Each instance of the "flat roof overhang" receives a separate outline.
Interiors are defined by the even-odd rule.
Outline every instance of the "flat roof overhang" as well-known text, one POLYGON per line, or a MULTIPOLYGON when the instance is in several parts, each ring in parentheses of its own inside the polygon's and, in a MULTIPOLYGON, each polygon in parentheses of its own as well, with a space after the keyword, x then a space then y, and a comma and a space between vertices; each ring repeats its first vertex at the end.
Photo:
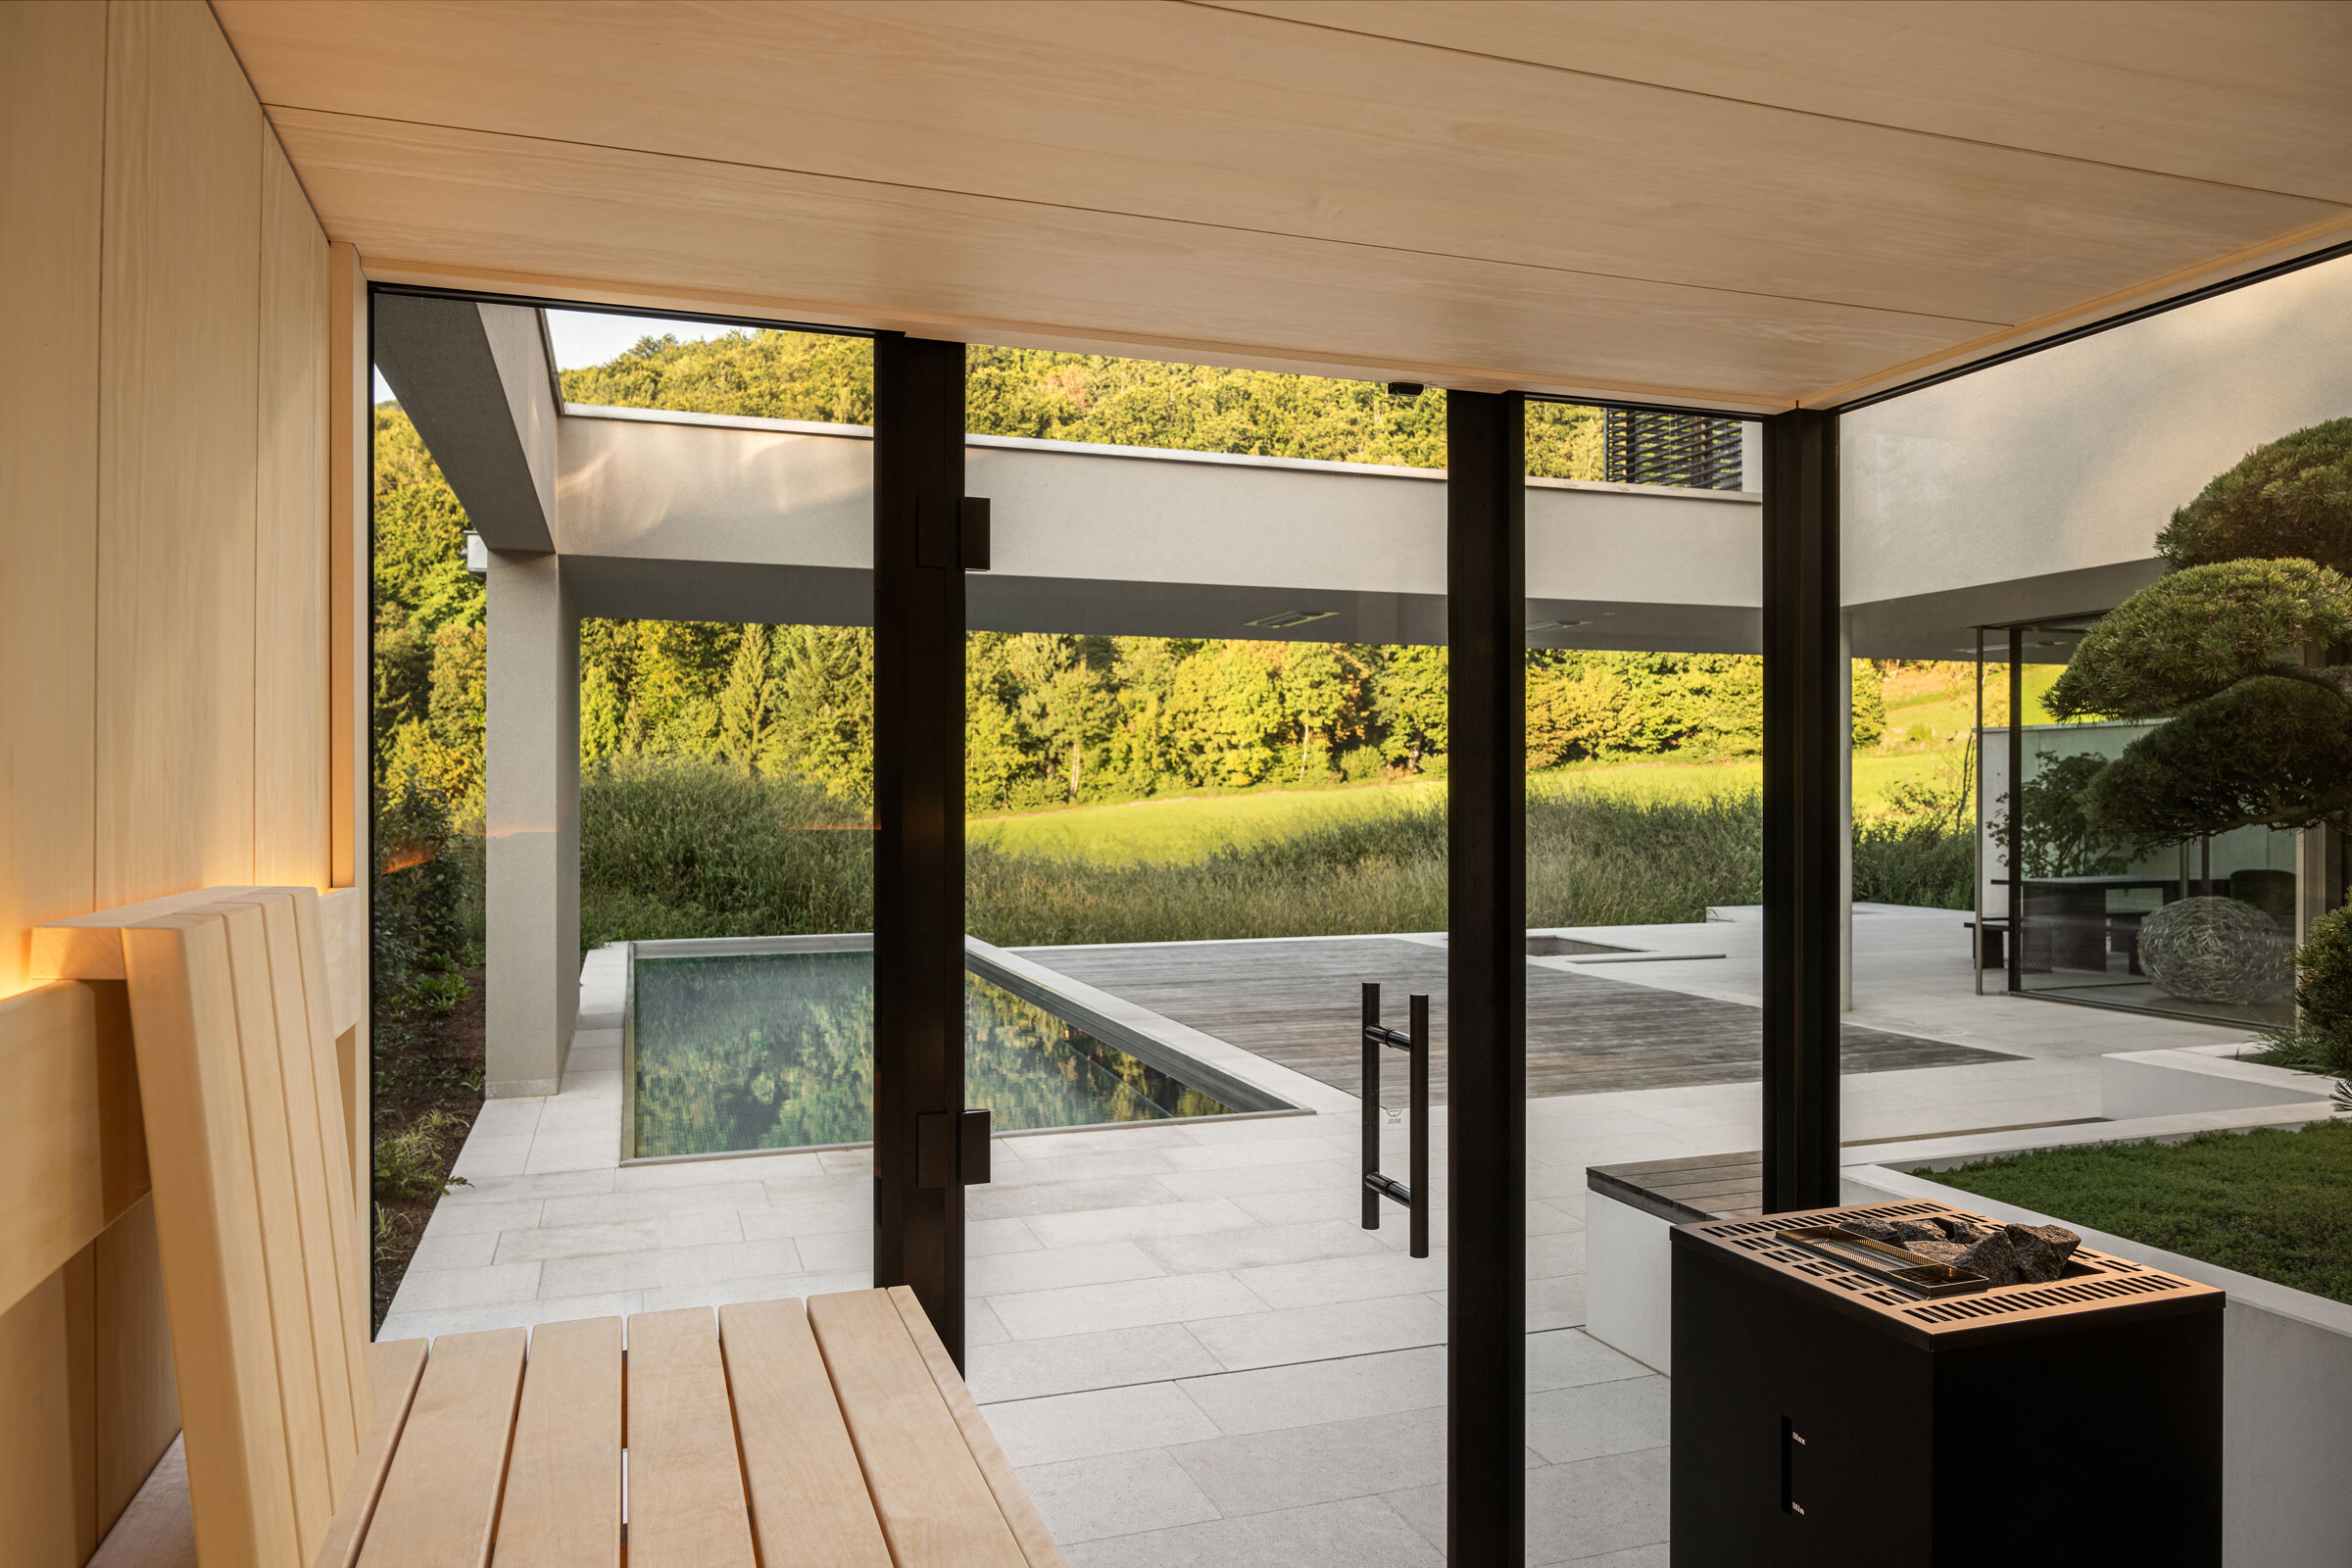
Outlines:
POLYGON ((374 279, 1352 376, 1747 411, 1833 407, 2312 255, 2352 237, 2352 7, 2325 3, 1771 6, 1256 0, 1206 4, 433 5, 216 0, 217 12, 331 237, 355 244, 374 279))

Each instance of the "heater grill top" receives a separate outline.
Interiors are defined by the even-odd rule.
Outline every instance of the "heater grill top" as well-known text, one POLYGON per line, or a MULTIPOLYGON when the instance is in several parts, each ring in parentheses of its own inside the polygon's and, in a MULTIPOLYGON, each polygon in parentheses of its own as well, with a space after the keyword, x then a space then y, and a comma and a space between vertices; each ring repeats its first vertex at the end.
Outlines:
POLYGON ((1677 1228, 1677 1243, 1719 1249, 1742 1264, 1821 1291, 1904 1337, 1930 1346, 2003 1337, 2013 1332, 2035 1333, 2052 1319, 2124 1309, 2132 1313, 2221 1309, 2226 1298, 2219 1290, 2087 1248, 2077 1249, 2066 1276, 2052 1283, 1991 1287, 1972 1294, 1924 1298, 1778 1239, 1782 1232, 1850 1216, 1889 1220, 1953 1216, 1998 1227, 2000 1221, 1932 1200, 1890 1202, 1689 1224, 1677 1228))

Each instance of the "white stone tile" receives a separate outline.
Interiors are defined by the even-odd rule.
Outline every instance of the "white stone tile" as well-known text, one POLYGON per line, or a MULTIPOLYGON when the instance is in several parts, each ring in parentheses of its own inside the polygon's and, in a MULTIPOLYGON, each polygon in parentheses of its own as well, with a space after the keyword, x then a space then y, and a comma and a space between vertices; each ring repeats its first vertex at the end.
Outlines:
POLYGON ((1253 1220, 1241 1206, 1225 1200, 1182 1201, 1170 1200, 1138 1206, 1081 1209, 1075 1211, 1042 1213, 1029 1217, 1024 1223, 1045 1247, 1060 1247, 1125 1240, 1139 1241, 1250 1228, 1253 1220))
POLYGON ((1547 1463, 1562 1463, 1661 1446, 1669 1441, 1669 1389, 1665 1378, 1654 1376, 1602 1382, 1537 1393, 1528 1397, 1527 1442, 1547 1463))
POLYGON ((652 1188, 758 1183, 826 1177, 815 1154, 780 1152, 623 1165, 616 1175, 615 1190, 624 1192, 652 1188))
POLYGON ((972 1220, 967 1217, 965 1228, 966 1257, 977 1258, 1038 1250, 1043 1246, 1026 1221, 1018 1218, 972 1220))
MULTIPOLYGON (((1352 1189, 1323 1186, 1298 1191, 1235 1195, 1230 1200, 1260 1224, 1279 1225, 1327 1220, 1356 1221, 1360 1215, 1360 1183, 1352 1189)), ((1382 1235, 1395 1229, 1402 1215, 1392 1203, 1383 1218, 1382 1235)))
POLYGON ((1063 1545, 1218 1518, 1217 1510, 1163 1449, 1146 1449, 1033 1466, 1018 1475, 1054 1540, 1063 1545))
POLYGON ((1066 1554, 1071 1568, 1319 1568, 1329 1564, 1351 1568, 1444 1568, 1444 1554, 1379 1496, 1361 1498, 1079 1543, 1066 1554))
POLYGON ((469 1186, 453 1189, 441 1198, 436 1212, 445 1207, 612 1194, 613 1188, 614 1171, 607 1169, 529 1175, 514 1174, 473 1178, 469 1186))
POLYGON ((1153 1235, 1141 1241, 1143 1248, 1172 1273, 1246 1268, 1381 1251, 1384 1233, 1364 1231, 1359 1225, 1341 1220, 1322 1220, 1299 1224, 1255 1226, 1191 1235, 1153 1235))
POLYGON ((1070 1153, 1142 1148, 1159 1149, 1171 1146, 1189 1146, 1194 1141, 1191 1132, 1180 1122, 1122 1123, 1080 1130, 1026 1133, 1016 1136, 999 1135, 992 1143, 997 1155, 1024 1159, 1050 1159, 1070 1153))
POLYGON ((967 1289, 974 1295, 997 1296, 1154 1277, 1166 1272, 1135 1243, 1116 1242, 966 1258, 967 1289))
POLYGON ((446 1200, 436 1203, 426 1231, 427 1237, 469 1233, 528 1229, 537 1224, 543 1204, 543 1200, 530 1199, 507 1201, 451 1202, 446 1200))
POLYGON ((391 1304, 394 1312, 408 1313, 426 1312, 439 1309, 481 1306, 528 1300, 539 1295, 542 1265, 534 1262, 505 1265, 493 1264, 463 1269, 414 1272, 404 1277, 391 1304))
POLYGON ((829 1174, 870 1176, 872 1171, 872 1157, 870 1148, 819 1151, 816 1156, 823 1170, 829 1174))
POLYGON ((482 1103, 470 1128, 469 1137, 486 1139, 527 1137, 535 1130, 544 1101, 534 1099, 489 1100, 482 1103))
POLYGON ((1162 1184, 1171 1177, 1135 1176, 1122 1178, 998 1188, 993 1185, 966 1190, 966 1214, 971 1218, 1026 1217, 1090 1210, 1176 1203, 1179 1197, 1162 1184))
POLYGON ((986 1403, 1173 1379, 1216 1372, 1220 1367, 1183 1324, 1167 1323, 972 1347, 967 1336, 966 1380, 977 1400, 986 1403))
POLYGON ((1530 1237, 1527 1242, 1527 1275, 1532 1279, 1583 1273, 1585 1269, 1585 1238, 1580 1230, 1530 1237))
POLYGON ((470 1135, 452 1166, 452 1175, 476 1184, 486 1178, 519 1176, 523 1174, 533 1140, 530 1133, 512 1137, 483 1137, 470 1135))
POLYGON ((737 1303, 810 1297, 872 1288, 870 1270, 767 1275, 668 1284, 645 1291, 647 1311, 699 1306, 718 1307, 737 1303))
MULTIPOLYGON (((1661 1447, 1537 1469, 1528 1473, 1528 1563, 1538 1568, 1571 1562, 1611 1561, 1612 1554, 1637 1551, 1665 1542, 1668 1528, 1667 1495, 1668 1450, 1661 1447)), ((1389 1495, 1387 1501, 1431 1543, 1444 1542, 1446 1490, 1440 1484, 1389 1495)), ((1634 1556, 1616 1559, 1627 1568, 1643 1559, 1634 1556)))
MULTIPOLYGON (((834 1232, 793 1238, 805 1267, 817 1272, 839 1272, 858 1269, 870 1269, 872 1253, 872 1232, 868 1229, 834 1232)), ((749 1211, 759 1218, 763 1230, 773 1211, 749 1211)))
POLYGON ((618 1164, 619 1151, 610 1130, 600 1130, 551 1135, 544 1127, 534 1136, 524 1167, 524 1174, 541 1174, 554 1172, 613 1167, 618 1164))
POLYGON ((1170 1448, 1172 1456, 1225 1516, 1262 1513, 1442 1483, 1446 1473, 1446 1411, 1440 1405, 1237 1436, 1222 1436, 1170 1448))
POLYGON ((501 1262, 538 1261, 622 1252, 654 1253, 669 1249, 745 1240, 735 1210, 706 1210, 658 1219, 625 1220, 603 1224, 574 1224, 510 1232, 498 1241, 497 1260, 501 1262))
POLYGON ((1580 1328, 1530 1334, 1527 1341, 1528 1386, 1531 1392, 1655 1375, 1647 1367, 1595 1340, 1580 1328))
POLYGON ((790 1240, 735 1242, 554 1259, 542 1264, 518 1265, 544 1269, 541 1291, 553 1297, 631 1290, 649 1290, 739 1279, 806 1273, 790 1240))
POLYGON ((1159 1174, 1177 1168, 1169 1162, 1172 1157, 1192 1151, 1141 1149, 1075 1152, 1055 1157, 1033 1157, 1007 1161, 994 1167, 991 1186, 1000 1189, 1064 1181, 1075 1182, 1159 1174))
POLYGON ((662 1220, 706 1211, 758 1209, 766 1205, 766 1191, 760 1184, 747 1182, 606 1193, 590 1198, 550 1198, 539 1220, 543 1228, 641 1220, 662 1220))
POLYGON ((1192 1324, 1194 1334, 1225 1368, 1235 1370, 1444 1343, 1446 1317, 1442 1304, 1423 1295, 1239 1315, 1192 1324))
POLYGON ((873 1200, 870 1184, 859 1183, 855 1190, 822 1194, 809 1193, 742 1209, 741 1217, 746 1238, 817 1236, 858 1233, 870 1236, 873 1219, 873 1200))
POLYGON ((489 1231, 433 1233, 429 1230, 419 1241, 407 1265, 408 1272, 480 1267, 491 1263, 501 1239, 498 1233, 489 1231))
POLYGON ((1266 1311, 1263 1301, 1226 1275, 1193 1274, 1077 1287, 989 1298, 991 1304, 1013 1339, 1031 1339, 1170 1322, 1187 1322, 1266 1311))
POLYGON ((1238 1270, 1234 1277, 1275 1308, 1300 1307, 1400 1296, 1442 1288, 1446 1280, 1446 1262, 1442 1251, 1420 1259, 1385 1249, 1362 1254, 1238 1270))
POLYGON ((1332 1190, 1352 1196, 1361 1191, 1361 1172, 1357 1166, 1334 1158, 1262 1167, 1247 1166, 1222 1169, 1180 1171, 1157 1178, 1168 1190, 1185 1199, 1227 1198, 1307 1190, 1332 1190))
POLYGON ((967 1298, 965 1310, 965 1340, 967 1358, 976 1348, 1005 1344, 1010 1340, 1002 1323, 984 1299, 967 1298))
POLYGON ((1439 1406, 1446 1401, 1446 1350, 1440 1345, 1406 1350, 1352 1356, 1187 1379, 1181 1386, 1226 1436, 1238 1436, 1439 1406))
POLYGON ((1160 1382, 993 1404, 983 1413, 1010 1463, 1023 1467, 1136 1449, 1164 1447, 1216 1436, 1217 1428, 1174 1384, 1160 1382))
POLYGON ((1264 1140, 1166 1150, 1164 1155, 1172 1169, 1197 1170, 1266 1167, 1298 1163, 1330 1161, 1343 1151, 1329 1140, 1320 1137, 1264 1140))

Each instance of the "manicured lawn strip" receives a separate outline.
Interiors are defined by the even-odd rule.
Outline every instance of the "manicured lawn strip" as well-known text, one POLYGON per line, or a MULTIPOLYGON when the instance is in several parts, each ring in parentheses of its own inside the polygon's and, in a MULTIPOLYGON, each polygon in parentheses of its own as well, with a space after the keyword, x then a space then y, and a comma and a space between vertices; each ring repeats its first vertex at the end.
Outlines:
POLYGON ((2046 1151, 1940 1171, 1921 1170, 1921 1177, 2310 1293, 2352 1304, 2352 1122, 2332 1121, 2294 1131, 2216 1132, 2177 1145, 2142 1143, 2046 1151))

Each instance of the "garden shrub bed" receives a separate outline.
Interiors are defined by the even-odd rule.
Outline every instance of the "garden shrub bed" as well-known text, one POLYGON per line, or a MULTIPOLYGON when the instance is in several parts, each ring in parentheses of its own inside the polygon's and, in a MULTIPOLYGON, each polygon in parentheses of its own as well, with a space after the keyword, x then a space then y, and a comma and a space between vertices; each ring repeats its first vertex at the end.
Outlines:
POLYGON ((2352 1122, 2329 1120, 2301 1129, 2205 1133, 2180 1144, 2130 1143, 2047 1150, 1941 1170, 1920 1168, 1913 1175, 2324 1298, 2352 1304, 2352 1122))

